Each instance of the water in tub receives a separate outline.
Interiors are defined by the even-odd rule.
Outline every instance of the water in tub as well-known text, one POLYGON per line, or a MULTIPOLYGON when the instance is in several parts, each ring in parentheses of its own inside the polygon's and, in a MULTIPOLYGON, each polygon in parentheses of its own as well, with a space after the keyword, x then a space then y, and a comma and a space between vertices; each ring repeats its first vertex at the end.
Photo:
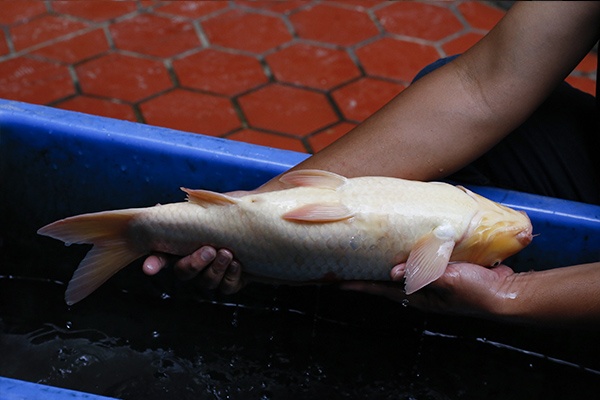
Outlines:
MULTIPOLYGON (((224 297, 213 293, 201 292, 172 280, 168 270, 154 278, 143 277, 138 264, 128 267, 87 299, 69 308, 63 301, 65 286, 63 279, 27 278, 17 276, 14 271, 27 270, 27 263, 45 264, 48 271, 60 267, 53 259, 9 255, 5 250, 0 256, 0 375, 19 379, 125 399, 441 399, 509 398, 514 399, 593 398, 600 387, 600 365, 596 340, 591 333, 518 327, 471 319, 425 315, 401 304, 361 294, 338 291, 335 287, 278 287, 256 284, 233 296, 224 297)), ((77 264, 77 254, 70 262, 77 264)))

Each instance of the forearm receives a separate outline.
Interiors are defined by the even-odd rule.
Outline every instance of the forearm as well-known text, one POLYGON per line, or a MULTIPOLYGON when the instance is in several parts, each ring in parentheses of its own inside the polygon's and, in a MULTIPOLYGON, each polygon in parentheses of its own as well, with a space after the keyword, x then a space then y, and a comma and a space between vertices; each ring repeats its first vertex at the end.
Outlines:
POLYGON ((493 312, 502 319, 519 322, 538 323, 546 323, 554 325, 563 325, 600 326, 600 262, 527 273, 515 274, 508 279, 497 294, 497 309, 493 312))
MULTIPOLYGON (((565 3, 527 2, 516 4, 503 20, 484 39, 453 62, 434 71, 406 89, 384 107, 338 141, 300 164, 296 168, 312 168, 328 170, 347 176, 374 175, 392 176, 418 180, 432 180, 447 176, 479 157, 524 121, 589 50, 598 36, 597 18, 600 11, 600 2, 565 3)), ((274 179, 260 190, 274 190, 282 186, 274 179)))
MULTIPOLYGON (((373 175, 380 176, 392 176, 418 180, 438 179, 460 168, 480 155, 500 140, 502 134, 496 136, 489 134, 490 130, 477 122, 486 119, 480 114, 481 108, 460 81, 457 66, 452 63, 438 69, 406 89, 384 107, 339 140, 298 165, 295 169, 319 169, 328 170, 348 177, 373 175)), ((278 183, 272 180, 263 189, 277 189, 278 183)))

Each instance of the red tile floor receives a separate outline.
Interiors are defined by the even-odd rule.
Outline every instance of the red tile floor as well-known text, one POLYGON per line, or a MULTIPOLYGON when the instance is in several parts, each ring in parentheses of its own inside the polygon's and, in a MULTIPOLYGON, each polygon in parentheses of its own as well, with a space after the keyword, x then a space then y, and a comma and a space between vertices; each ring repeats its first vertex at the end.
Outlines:
MULTIPOLYGON (((395 2, 370 0, 288 1, 164 1, 152 0, 118 1, 81 0, 77 1, 0 0, 0 98, 22 101, 299 151, 316 152, 351 129, 405 88, 420 69, 440 57, 464 51, 486 33, 505 13, 492 2, 451 1, 395 2)), ((591 52, 568 79, 572 85, 594 94, 597 55, 591 52)))

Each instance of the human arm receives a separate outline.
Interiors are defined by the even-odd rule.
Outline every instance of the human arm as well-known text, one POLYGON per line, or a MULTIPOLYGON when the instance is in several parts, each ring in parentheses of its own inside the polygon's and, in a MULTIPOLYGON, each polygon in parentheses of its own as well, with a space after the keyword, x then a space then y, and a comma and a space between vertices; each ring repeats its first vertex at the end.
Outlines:
MULTIPOLYGON (((502 21, 480 42, 451 63, 429 74, 405 90, 378 112, 339 140, 294 168, 314 168, 328 170, 348 176, 373 175, 393 176, 421 180, 438 179, 452 173, 477 158, 502 139, 525 119, 583 58, 598 37, 600 4, 596 2, 525 2, 515 4, 502 21)), ((194 257, 202 262, 192 268, 178 267, 187 270, 186 276, 217 268, 209 274, 219 277, 219 265, 204 262, 201 257, 194 257)), ((257 190, 262 191, 275 190, 283 187, 276 177, 257 190)), ((155 263, 155 270, 163 267, 155 263)))
POLYGON ((515 273, 509 267, 502 265, 489 269, 476 265, 464 263, 450 264, 443 276, 425 288, 407 297, 400 283, 404 275, 404 264, 396 266, 390 273, 396 284, 386 284, 366 282, 352 282, 343 284, 342 288, 383 296, 395 301, 408 300, 408 304, 423 311, 448 314, 466 315, 511 322, 574 326, 600 326, 600 262, 533 272, 515 273))
MULTIPOLYGON (((309 168, 324 169, 347 176, 379 175, 421 180, 439 179, 453 173, 486 152, 525 120, 590 50, 599 35, 600 2, 517 2, 506 15, 488 35, 454 61, 430 73, 407 88, 380 110, 350 132, 328 147, 298 165, 293 169, 309 168)), ((258 190, 270 190, 282 188, 275 178, 258 190)))

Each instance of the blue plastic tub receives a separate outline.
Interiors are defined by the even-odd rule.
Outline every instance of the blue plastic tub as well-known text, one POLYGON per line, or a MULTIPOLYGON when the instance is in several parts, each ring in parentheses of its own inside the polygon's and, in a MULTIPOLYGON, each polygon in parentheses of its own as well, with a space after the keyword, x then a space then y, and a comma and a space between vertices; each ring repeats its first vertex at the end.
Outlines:
MULTIPOLYGON (((56 264, 59 270, 48 269, 47 258, 75 251, 60 245, 62 253, 45 249, 48 242, 34 234, 38 228, 57 219, 81 213, 120 208, 145 206, 183 200, 181 186, 219 191, 254 188, 306 158, 305 154, 269 148, 211 137, 16 102, 0 100, 0 249, 5 256, 1 260, 32 255, 41 250, 44 262, 32 263, 20 269, 12 265, 0 265, 0 278, 14 278, 67 280, 78 260, 56 264)), ((532 220, 536 237, 531 245, 507 263, 519 270, 540 269, 600 260, 600 207, 486 187, 471 187, 474 191, 511 207, 526 211, 532 220)), ((432 333, 432 322, 420 331, 420 337, 447 337, 432 333)), ((8 398, 35 398, 27 394, 19 395, 19 385, 13 385, 8 398)), ((0 399, 6 397, 6 380, 0 380, 0 399)), ((321 295, 320 307, 324 307, 326 295, 321 295)), ((378 309, 387 308, 373 299, 378 309)), ((26 386, 29 394, 36 387, 26 386)), ((2 301, 14 301, 3 296, 2 301)))
MULTIPOLYGON (((2 227, 29 235, 39 227, 54 220, 79 213, 180 201, 184 198, 180 186, 221 191, 254 188, 306 158, 304 154, 156 127, 15 102, 0 100, 0 167, 2 227)), ((526 269, 547 268, 600 260, 600 207, 596 206, 487 187, 470 187, 475 191, 491 199, 528 213, 539 236, 517 257, 518 265, 526 269)))

